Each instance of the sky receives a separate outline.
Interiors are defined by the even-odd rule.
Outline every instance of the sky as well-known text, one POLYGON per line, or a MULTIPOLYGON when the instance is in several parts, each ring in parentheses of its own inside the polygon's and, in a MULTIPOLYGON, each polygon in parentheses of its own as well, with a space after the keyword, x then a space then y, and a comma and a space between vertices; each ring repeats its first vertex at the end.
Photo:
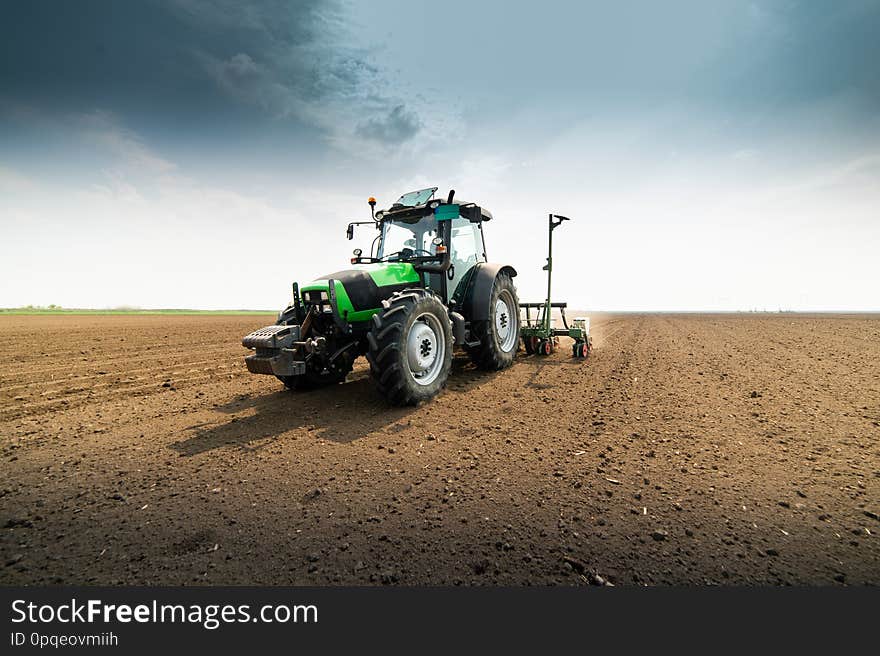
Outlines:
POLYGON ((880 3, 874 1, 808 2, 680 1, 662 2, 400 2, 176 0, 44 2, 0 2, 0 306, 276 309, 286 305, 293 280, 306 281, 345 267, 353 247, 368 249, 375 232, 362 226, 351 243, 344 238, 347 221, 369 219, 368 196, 385 208, 406 191, 431 186, 481 204, 495 215, 485 228, 489 259, 514 265, 521 300, 544 300, 547 214, 551 211, 573 219, 554 233, 554 296, 580 309, 597 311, 880 310, 880 3))

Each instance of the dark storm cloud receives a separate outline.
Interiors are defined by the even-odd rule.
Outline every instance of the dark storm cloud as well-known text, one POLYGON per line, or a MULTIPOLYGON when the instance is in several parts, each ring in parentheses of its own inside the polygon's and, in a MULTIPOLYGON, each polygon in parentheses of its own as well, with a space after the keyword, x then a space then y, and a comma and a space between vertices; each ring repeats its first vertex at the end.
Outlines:
POLYGON ((835 98, 846 121, 854 110, 870 117, 880 112, 880 38, 880 3, 858 0, 836 3, 720 0, 710 3, 683 0, 664 3, 548 2, 539 9, 515 3, 452 1, 449 11, 468 18, 455 25, 455 39, 444 41, 428 27, 437 7, 428 2, 346 4, 343 0, 245 1, 225 0, 78 0, 74 2, 33 1, 8 3, 0 20, 0 116, 11 105, 51 112, 107 112, 151 142, 176 138, 190 143, 201 134, 204 142, 246 144, 270 143, 268 150, 288 150, 292 139, 301 150, 331 142, 346 148, 366 139, 391 146, 439 131, 438 124, 459 135, 500 124, 535 103, 539 117, 516 139, 545 141, 563 125, 549 116, 554 108, 598 118, 648 112, 672 104, 724 119, 787 117, 791 107, 835 98), (454 80, 454 91, 442 87, 446 80, 454 80))
POLYGON ((385 120, 397 103, 375 91, 382 86, 381 74, 363 52, 349 45, 351 41, 342 6, 336 0, 272 1, 244 3, 227 0, 149 0, 145 2, 117 2, 110 0, 87 0, 75 2, 20 2, 6 6, 0 29, 0 99, 49 111, 88 112, 97 109, 113 112, 128 121, 134 117, 171 127, 190 126, 222 117, 234 123, 287 120, 291 128, 325 134, 365 116, 385 120))
POLYGON ((737 36, 730 40, 720 56, 705 69, 707 77, 701 78, 708 92, 735 106, 756 106, 776 109, 792 103, 807 103, 835 96, 845 96, 859 109, 874 113, 880 110, 880 38, 880 3, 869 1, 855 0, 837 3, 791 2, 750 3, 739 24, 731 25, 731 32, 737 36))
POLYGON ((364 54, 347 45, 348 30, 339 6, 331 0, 314 0, 297 3, 267 1, 254 4, 246 4, 224 0, 176 0, 170 5, 176 15, 189 24, 197 36, 189 45, 200 65, 222 89, 240 101, 257 105, 277 116, 293 114, 322 102, 347 101, 365 101, 367 93, 378 78, 378 71, 366 61, 364 54), (213 34, 223 35, 219 40, 213 34))
POLYGON ((415 136, 418 132, 421 125, 417 115, 407 109, 401 104, 391 109, 387 116, 373 118, 359 124, 357 130, 358 134, 365 138, 393 145, 401 143, 415 136))

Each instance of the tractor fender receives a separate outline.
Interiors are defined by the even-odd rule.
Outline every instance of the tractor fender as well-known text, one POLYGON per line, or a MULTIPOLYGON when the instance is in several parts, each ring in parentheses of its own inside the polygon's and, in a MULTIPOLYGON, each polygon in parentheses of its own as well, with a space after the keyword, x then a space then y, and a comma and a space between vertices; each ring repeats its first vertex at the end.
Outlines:
POLYGON ((498 275, 502 273, 514 278, 518 273, 512 266, 493 263, 478 263, 473 270, 463 306, 463 312, 466 319, 470 321, 488 320, 490 298, 495 281, 498 275))

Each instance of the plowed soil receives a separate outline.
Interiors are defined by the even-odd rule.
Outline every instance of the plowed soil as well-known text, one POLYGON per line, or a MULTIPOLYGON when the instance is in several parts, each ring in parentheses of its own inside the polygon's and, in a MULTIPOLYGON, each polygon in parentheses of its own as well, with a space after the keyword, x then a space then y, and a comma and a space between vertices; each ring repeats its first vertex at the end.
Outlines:
POLYGON ((272 320, 264 317, 0 317, 0 584, 181 584, 879 584, 880 565, 880 316, 780 315, 637 315, 594 317, 595 352, 587 362, 572 360, 566 339, 552 357, 521 355, 513 368, 499 373, 481 373, 459 358, 447 388, 435 401, 418 408, 390 409, 374 394, 362 363, 344 384, 307 393, 286 393, 275 379, 246 373, 240 337, 272 320))

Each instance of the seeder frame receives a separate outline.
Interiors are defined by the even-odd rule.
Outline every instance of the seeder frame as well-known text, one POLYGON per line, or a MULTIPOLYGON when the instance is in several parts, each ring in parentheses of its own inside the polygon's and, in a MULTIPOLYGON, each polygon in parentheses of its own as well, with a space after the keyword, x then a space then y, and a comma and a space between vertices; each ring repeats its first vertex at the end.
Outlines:
POLYGON ((549 214, 548 225, 548 252, 547 263, 543 268, 547 273, 547 296, 544 302, 520 302, 520 309, 525 311, 520 331, 526 353, 548 355, 554 351, 558 343, 558 336, 567 336, 574 340, 572 347, 573 356, 579 358, 587 358, 592 350, 592 342, 589 332, 589 318, 575 318, 570 326, 565 314, 567 302, 555 302, 551 301, 552 277, 552 232, 569 218, 559 215, 549 214), (559 310, 564 328, 554 328, 552 313, 554 308, 559 310), (537 309, 536 317, 532 317, 531 309, 537 309))

